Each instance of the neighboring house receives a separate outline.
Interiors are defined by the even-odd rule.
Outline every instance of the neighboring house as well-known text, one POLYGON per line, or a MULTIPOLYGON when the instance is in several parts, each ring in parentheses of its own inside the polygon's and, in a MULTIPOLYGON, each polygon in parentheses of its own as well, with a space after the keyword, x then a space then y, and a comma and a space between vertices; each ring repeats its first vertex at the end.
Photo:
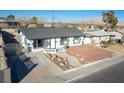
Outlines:
POLYGON ((52 27, 52 23, 46 23, 45 22, 44 27, 52 27))
POLYGON ((0 17, 0 27, 3 28, 11 27, 15 27, 19 25, 20 25, 20 23, 13 19, 10 19, 6 17, 0 17))
POLYGON ((118 32, 124 35, 124 29, 120 29, 122 30, 118 30, 118 32))
POLYGON ((120 33, 116 32, 106 32, 103 30, 98 31, 86 32, 84 32, 85 36, 84 40, 84 44, 92 44, 97 46, 101 46, 101 42, 103 41, 108 42, 106 41, 112 40, 113 42, 117 40, 121 40, 122 36, 120 33))
POLYGON ((6 19, 6 17, 0 17, 0 22, 4 22, 6 19))
POLYGON ((55 52, 60 49, 65 48, 63 47, 68 47, 78 45, 82 45, 83 43, 84 36, 82 32, 81 32, 75 28, 57 28, 49 27, 45 27, 37 28, 39 27, 29 28, 24 28, 24 27, 19 29, 20 35, 20 44, 26 49, 30 52, 40 51, 55 52))

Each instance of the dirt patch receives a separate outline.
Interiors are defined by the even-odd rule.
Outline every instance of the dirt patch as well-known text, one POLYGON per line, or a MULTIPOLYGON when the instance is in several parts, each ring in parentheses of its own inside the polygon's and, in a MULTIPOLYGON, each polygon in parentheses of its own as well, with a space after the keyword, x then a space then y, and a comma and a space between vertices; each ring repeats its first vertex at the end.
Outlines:
POLYGON ((107 49, 108 49, 116 53, 124 53, 124 45, 118 44, 110 44, 112 45, 108 45, 107 49))
POLYGON ((68 54, 73 56, 78 59, 81 64, 86 64, 99 60, 103 59, 110 58, 112 57, 114 53, 110 51, 106 50, 102 48, 97 47, 92 45, 80 45, 82 46, 78 46, 70 47, 67 51, 68 54))

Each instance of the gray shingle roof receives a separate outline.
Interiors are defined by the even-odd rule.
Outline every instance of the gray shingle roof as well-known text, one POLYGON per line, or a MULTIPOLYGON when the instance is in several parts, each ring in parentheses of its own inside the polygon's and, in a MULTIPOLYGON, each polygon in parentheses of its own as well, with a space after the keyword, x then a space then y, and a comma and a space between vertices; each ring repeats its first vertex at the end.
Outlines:
POLYGON ((23 31, 24 34, 27 38, 32 40, 33 39, 40 39, 51 38, 66 37, 81 36, 85 35, 82 33, 82 32, 75 28, 59 28, 45 27, 37 28, 39 27, 36 27, 32 28, 22 28, 20 29, 22 33, 23 31))

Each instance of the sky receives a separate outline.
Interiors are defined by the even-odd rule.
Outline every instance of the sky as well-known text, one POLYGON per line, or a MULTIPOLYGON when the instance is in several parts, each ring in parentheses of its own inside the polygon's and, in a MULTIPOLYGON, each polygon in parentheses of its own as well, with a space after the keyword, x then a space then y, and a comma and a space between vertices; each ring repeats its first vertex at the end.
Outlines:
MULTIPOLYGON (((65 22, 76 21, 80 21, 90 19, 92 19, 102 16, 102 12, 107 12, 107 10, 54 10, 54 13, 55 21, 60 22, 65 22)), ((52 21, 53 13, 53 11, 51 10, 0 10, 0 16, 6 16, 10 14, 12 14, 18 17, 30 17, 35 16, 39 18, 43 18, 48 21, 52 21)), ((114 10, 115 13, 119 20, 124 20, 124 10, 114 10)))

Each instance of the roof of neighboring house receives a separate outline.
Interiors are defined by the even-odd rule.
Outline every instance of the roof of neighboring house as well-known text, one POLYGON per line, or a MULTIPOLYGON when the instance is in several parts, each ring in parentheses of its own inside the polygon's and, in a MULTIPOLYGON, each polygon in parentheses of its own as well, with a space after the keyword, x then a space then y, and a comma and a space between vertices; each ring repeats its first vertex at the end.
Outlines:
POLYGON ((0 17, 0 21, 5 22, 18 22, 14 19, 13 19, 5 17, 0 17))
POLYGON ((124 33, 124 29, 120 30, 118 30, 119 32, 124 33))
POLYGON ((87 36, 99 36, 97 37, 102 36, 107 36, 114 35, 112 36, 120 35, 120 33, 116 32, 107 32, 103 30, 99 30, 101 31, 95 31, 89 32, 85 32, 83 33, 87 36))
POLYGON ((59 28, 45 27, 38 27, 40 28, 36 27, 30 28, 24 28, 24 27, 20 29, 27 38, 32 40, 33 39, 40 39, 51 38, 66 37, 81 36, 85 35, 82 33, 82 32, 75 28, 59 28))

